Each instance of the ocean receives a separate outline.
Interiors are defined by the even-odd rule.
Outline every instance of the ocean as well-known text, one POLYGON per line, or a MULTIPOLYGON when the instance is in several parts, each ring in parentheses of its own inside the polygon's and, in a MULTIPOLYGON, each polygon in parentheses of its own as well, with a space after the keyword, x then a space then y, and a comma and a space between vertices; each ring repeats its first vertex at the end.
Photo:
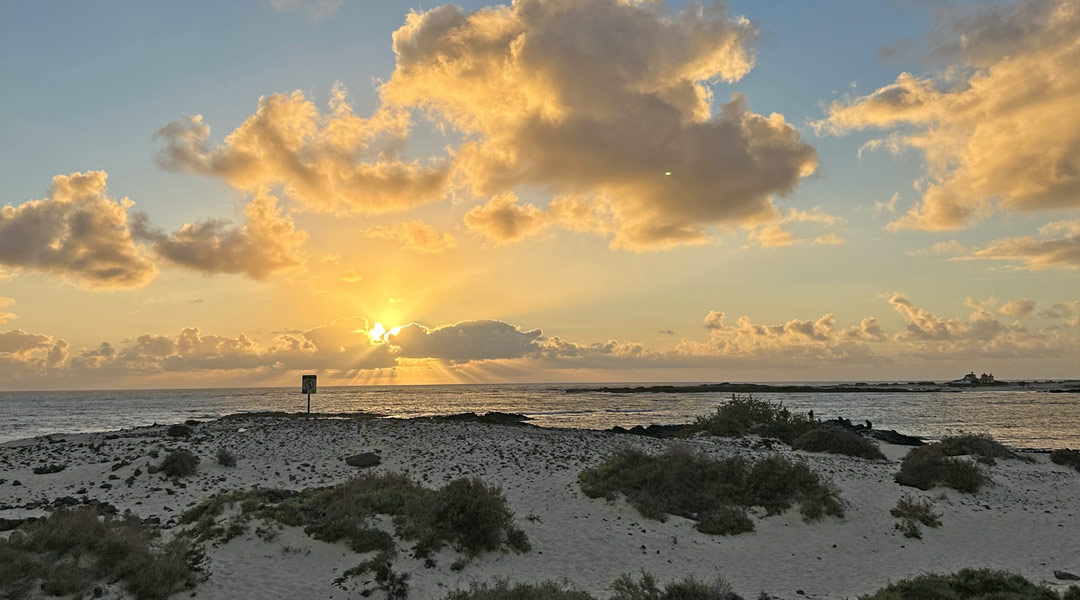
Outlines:
MULTIPOLYGON (((591 386, 542 384, 460 385, 353 387, 325 387, 312 396, 312 411, 327 413, 366 411, 401 418, 469 412, 502 411, 527 415, 533 424, 546 427, 605 429, 615 426, 684 423, 709 413, 730 395, 715 393, 652 394, 566 393, 566 388, 591 386)), ((976 389, 957 392, 903 393, 760 393, 754 397, 780 402, 795 411, 813 410, 819 419, 845 417, 855 422, 872 421, 872 426, 933 439, 959 432, 987 433, 1010 446, 1029 448, 1080 448, 1080 394, 1031 391, 983 391, 976 389)), ((304 411, 307 399, 296 387, 282 388, 92 391, 0 392, 0 442, 48 434, 106 431, 153 424, 170 424, 192 419, 206 419, 246 411, 304 411)), ((608 384, 604 386, 643 384, 608 384)))

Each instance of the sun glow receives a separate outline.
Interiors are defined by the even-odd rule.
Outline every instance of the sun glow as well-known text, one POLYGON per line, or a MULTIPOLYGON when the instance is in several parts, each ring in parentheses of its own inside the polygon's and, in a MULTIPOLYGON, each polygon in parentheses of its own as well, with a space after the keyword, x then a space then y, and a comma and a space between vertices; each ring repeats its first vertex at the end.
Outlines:
POLYGON ((381 322, 376 322, 374 326, 367 332, 374 342, 384 342, 389 335, 397 335, 401 329, 400 325, 387 330, 381 322))

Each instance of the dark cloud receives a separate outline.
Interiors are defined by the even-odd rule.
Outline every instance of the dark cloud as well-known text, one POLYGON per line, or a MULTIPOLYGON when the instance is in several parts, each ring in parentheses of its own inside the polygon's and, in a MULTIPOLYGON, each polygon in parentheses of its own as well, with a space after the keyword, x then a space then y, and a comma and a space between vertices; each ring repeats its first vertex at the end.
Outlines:
POLYGON ((434 328, 430 328, 414 323, 403 327, 395 334, 387 335, 387 342, 399 349, 399 356, 415 358, 432 358, 453 362, 462 362, 476 360, 520 358, 539 351, 538 341, 542 334, 541 330, 522 331, 516 326, 496 320, 476 320, 434 328))
POLYGON ((260 190, 245 208, 246 222, 240 227, 221 220, 210 220, 185 225, 175 232, 168 234, 150 225, 145 213, 135 214, 132 230, 136 238, 151 243, 154 253, 174 265, 207 274, 219 273, 242 274, 257 280, 265 279, 274 273, 301 265, 304 260, 301 250, 308 238, 307 233, 295 229, 292 219, 282 214, 274 197, 260 190))
POLYGON ((0 211, 0 264, 14 269, 49 273, 83 289, 110 290, 143 287, 155 278, 157 269, 132 238, 126 210, 133 204, 127 199, 113 200, 106 196, 106 174, 103 170, 55 176, 45 199, 29 201, 17 206, 4 206, 0 211))

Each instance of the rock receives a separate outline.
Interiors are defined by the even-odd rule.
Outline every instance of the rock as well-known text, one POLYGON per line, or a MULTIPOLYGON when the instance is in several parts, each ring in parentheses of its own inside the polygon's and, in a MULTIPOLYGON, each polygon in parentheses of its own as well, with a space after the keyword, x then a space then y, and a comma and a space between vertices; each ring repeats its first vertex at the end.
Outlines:
POLYGON ((194 432, 192 428, 186 425, 178 425, 173 425, 168 428, 166 434, 170 437, 190 437, 194 432))
POLYGON ((1080 576, 1066 571, 1055 570, 1054 573, 1055 578, 1061 580, 1080 581, 1080 576))
POLYGON ((367 468, 375 466, 381 463, 381 458, 375 453, 368 452, 355 455, 349 456, 344 459, 349 466, 360 468, 367 468))

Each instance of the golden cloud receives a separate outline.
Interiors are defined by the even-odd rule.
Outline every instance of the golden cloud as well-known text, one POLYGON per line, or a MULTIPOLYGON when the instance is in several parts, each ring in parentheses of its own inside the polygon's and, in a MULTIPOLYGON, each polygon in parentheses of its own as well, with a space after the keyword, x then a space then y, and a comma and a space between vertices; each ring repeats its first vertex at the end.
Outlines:
POLYGON ((110 290, 143 287, 155 278, 158 269, 145 255, 144 248, 134 242, 129 226, 127 211, 133 204, 129 199, 112 200, 108 197, 106 187, 107 173, 102 170, 55 176, 45 199, 29 201, 17 206, 4 206, 0 211, 0 264, 18 270, 39 271, 55 275, 78 287, 95 290, 110 290))
POLYGON ((983 248, 975 250, 965 257, 971 259, 986 259, 1010 261, 1019 263, 1018 268, 1030 270, 1040 270, 1054 268, 1080 269, 1080 221, 1050 223, 1040 228, 1039 232, 1042 237, 1028 236, 1008 238, 994 241, 983 248), (1064 232, 1064 237, 1056 239, 1048 239, 1046 237, 1064 232))
POLYGON ((150 226, 145 214, 138 214, 131 227, 136 237, 151 244, 154 252, 171 264, 206 274, 217 273, 242 274, 257 280, 262 280, 277 272, 300 266, 305 261, 301 251, 308 239, 307 233, 295 229, 292 219, 281 213, 276 198, 260 189, 245 208, 246 222, 238 228, 223 220, 210 220, 185 225, 175 232, 167 234, 150 226))
POLYGON ((952 23, 954 39, 942 49, 961 59, 961 65, 936 77, 920 77, 904 72, 893 83, 864 96, 831 104, 827 118, 817 123, 817 129, 839 134, 863 128, 899 128, 888 137, 870 142, 868 148, 885 147, 895 152, 912 147, 926 156, 927 180, 920 201, 890 227, 934 230, 957 229, 996 210, 1030 212, 1039 210, 1080 208, 1080 87, 1080 9, 1075 0, 1026 0, 1010 6, 990 6, 952 23))
POLYGON ((420 253, 439 253, 456 248, 458 244, 457 239, 449 233, 441 233, 434 227, 417 220, 402 223, 389 227, 375 227, 366 229, 362 232, 369 238, 389 240, 400 243, 405 249, 420 253))
POLYGON ((332 89, 328 113, 323 113, 298 90, 289 95, 275 94, 260 98, 257 110, 225 138, 222 144, 208 146, 210 130, 199 115, 164 126, 156 135, 164 144, 158 155, 158 162, 163 168, 221 177, 239 189, 252 192, 277 185, 282 186, 287 197, 305 208, 324 212, 374 214, 396 211, 440 199, 444 194, 450 171, 447 163, 427 165, 397 157, 409 131, 409 113, 399 109, 379 109, 369 119, 355 116, 343 85, 338 84, 332 89))

